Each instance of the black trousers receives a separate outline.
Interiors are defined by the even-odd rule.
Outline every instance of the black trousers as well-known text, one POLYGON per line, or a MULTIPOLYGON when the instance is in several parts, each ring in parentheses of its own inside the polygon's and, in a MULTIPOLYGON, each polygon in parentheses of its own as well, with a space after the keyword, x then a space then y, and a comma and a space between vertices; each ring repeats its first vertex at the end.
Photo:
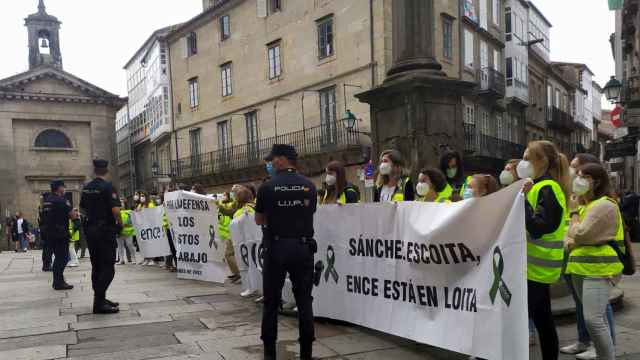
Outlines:
POLYGON ((47 271, 51 270, 52 266, 52 261, 53 249, 50 243, 51 242, 47 240, 45 236, 41 235, 42 257, 42 265, 43 263, 42 269, 43 271, 47 271))
POLYGON ((88 226, 85 230, 87 237, 87 241, 90 254, 90 259, 92 266, 92 272, 91 276, 95 299, 97 302, 104 301, 107 290, 113 279, 115 274, 116 246, 117 248, 115 229, 93 226, 88 226))
POLYGON ((554 321, 552 314, 551 308, 550 285, 528 280, 528 306, 529 316, 533 321, 538 332, 539 336, 543 360, 557 360, 559 355, 559 342, 554 321))
POLYGON ((287 273, 289 274, 298 311, 299 325, 299 339, 302 347, 309 346, 315 340, 313 318, 312 299, 314 263, 314 258, 308 244, 303 243, 301 239, 278 239, 264 252, 263 281, 264 306, 261 337, 266 347, 274 347, 277 340, 277 321, 278 313, 281 303, 281 295, 287 273))
POLYGON ((51 247, 53 252, 54 258, 52 270, 53 270, 53 285, 64 283, 64 277, 63 273, 69 260, 69 239, 51 239, 51 247))
POLYGON ((165 262, 167 266, 177 266, 176 255, 176 251, 171 232, 168 228, 166 232, 167 237, 171 253, 171 255, 166 257, 165 262))

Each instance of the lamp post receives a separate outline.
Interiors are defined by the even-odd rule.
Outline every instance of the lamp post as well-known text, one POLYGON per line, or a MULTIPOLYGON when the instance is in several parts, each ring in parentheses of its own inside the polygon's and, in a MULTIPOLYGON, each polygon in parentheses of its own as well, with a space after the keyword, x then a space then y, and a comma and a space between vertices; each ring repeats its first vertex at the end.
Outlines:
POLYGON ((615 103, 620 103, 620 97, 622 89, 622 83, 615 78, 615 76, 611 76, 610 80, 608 81, 603 90, 608 101, 615 103))

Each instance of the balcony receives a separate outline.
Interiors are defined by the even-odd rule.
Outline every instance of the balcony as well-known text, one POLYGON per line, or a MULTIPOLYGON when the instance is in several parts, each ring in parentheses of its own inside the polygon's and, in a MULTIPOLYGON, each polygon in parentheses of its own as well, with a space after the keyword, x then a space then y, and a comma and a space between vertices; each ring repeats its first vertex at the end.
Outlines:
POLYGON ((477 76, 478 86, 477 93, 480 95, 484 95, 491 96, 499 98, 504 97, 506 92, 505 87, 505 76, 497 70, 490 68, 484 68, 479 70, 478 71, 477 76))
MULTIPOLYGON (((361 143, 359 134, 355 131, 350 131, 343 128, 340 124, 334 123, 330 126, 326 125, 309 128, 299 131, 263 139, 253 143, 239 145, 202 154, 171 161, 171 170, 179 179, 204 181, 208 177, 217 177, 217 179, 207 179, 215 183, 224 182, 230 178, 234 181, 244 180, 248 177, 258 177, 254 174, 247 173, 239 175, 236 173, 257 170, 260 176, 264 175, 263 170, 263 160, 269 153, 274 143, 290 144, 295 146, 301 160, 310 157, 328 155, 338 152, 352 150, 361 157, 361 143)), ((321 171, 326 164, 323 159, 317 163, 321 171)), ((306 163, 307 167, 314 167, 306 163)))
POLYGON ((555 129, 562 132, 569 133, 575 130, 576 126, 573 116, 555 107, 547 108, 546 115, 547 124, 550 128, 555 129))
POLYGON ((487 159, 498 160, 496 166, 503 166, 505 161, 511 159, 521 158, 525 150, 524 145, 480 133, 476 128, 475 124, 464 124, 465 143, 464 148, 469 157, 480 159, 487 159))
POLYGON ((623 87, 621 93, 621 102, 624 103, 625 107, 638 107, 640 104, 640 76, 629 76, 623 83, 623 87))

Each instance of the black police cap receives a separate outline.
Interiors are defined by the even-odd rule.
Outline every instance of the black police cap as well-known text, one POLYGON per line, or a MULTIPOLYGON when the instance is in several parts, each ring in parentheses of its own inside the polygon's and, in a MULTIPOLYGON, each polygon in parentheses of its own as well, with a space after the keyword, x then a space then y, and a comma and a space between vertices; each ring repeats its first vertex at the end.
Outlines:
POLYGON ((62 180, 52 180, 50 184, 51 191, 55 192, 59 187, 64 187, 65 185, 64 181, 62 180))
POLYGON ((294 146, 286 144, 274 144, 270 153, 264 160, 267 161, 272 161, 275 156, 281 156, 285 157, 290 160, 295 160, 299 157, 294 146))
POLYGON ((107 169, 109 164, 107 160, 98 159, 94 159, 93 162, 94 168, 99 169, 107 169))

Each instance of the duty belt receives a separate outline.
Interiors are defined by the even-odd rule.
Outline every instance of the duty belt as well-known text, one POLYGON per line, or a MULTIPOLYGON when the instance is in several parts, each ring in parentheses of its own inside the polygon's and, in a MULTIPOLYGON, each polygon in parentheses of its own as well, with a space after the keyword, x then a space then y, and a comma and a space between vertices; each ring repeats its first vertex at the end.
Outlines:
POLYGON ((305 243, 313 240, 313 238, 304 236, 279 236, 277 235, 272 237, 274 241, 287 240, 287 239, 294 240, 299 240, 305 243))

